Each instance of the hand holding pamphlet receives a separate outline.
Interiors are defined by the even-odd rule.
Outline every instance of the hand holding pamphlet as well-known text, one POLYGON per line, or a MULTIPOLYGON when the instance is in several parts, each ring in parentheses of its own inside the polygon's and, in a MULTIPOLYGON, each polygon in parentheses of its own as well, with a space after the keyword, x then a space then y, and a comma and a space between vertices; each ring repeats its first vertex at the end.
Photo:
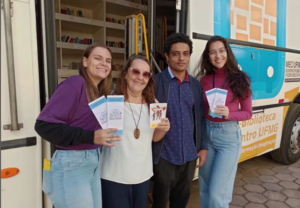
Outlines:
MULTIPOLYGON (((88 104, 90 107, 102 128, 102 129, 113 128, 118 129, 118 133, 114 132, 112 134, 123 135, 124 110, 124 96, 119 96, 111 95, 106 97, 107 99, 103 96, 88 104)), ((156 128, 163 118, 166 118, 167 103, 154 103, 150 105, 150 128, 156 128)))
POLYGON ((227 96, 227 90, 222 89, 218 88, 214 88, 214 89, 207 91, 206 94, 209 105, 209 115, 213 117, 213 118, 217 117, 218 118, 222 118, 222 115, 217 115, 214 111, 215 107, 219 105, 225 105, 227 96))
POLYGON ((118 129, 118 132, 112 132, 112 134, 123 135, 124 105, 124 96, 116 96, 110 95, 112 96, 107 96, 107 99, 103 96, 90 103, 89 104, 90 107, 102 128, 103 129, 111 128, 115 128, 118 129))

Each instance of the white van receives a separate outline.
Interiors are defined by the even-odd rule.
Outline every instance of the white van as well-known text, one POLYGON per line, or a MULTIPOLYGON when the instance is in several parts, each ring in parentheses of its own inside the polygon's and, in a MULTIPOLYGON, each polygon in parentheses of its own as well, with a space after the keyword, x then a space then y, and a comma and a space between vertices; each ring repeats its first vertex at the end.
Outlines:
MULTIPOLYGON (((133 44, 131 35, 132 28, 127 20, 142 12, 146 20, 149 52, 154 59, 150 59, 159 74, 156 64, 162 71, 167 66, 162 57, 164 39, 173 32, 187 33, 192 39, 194 48, 188 72, 193 73, 208 39, 215 34, 227 38, 236 56, 240 69, 244 71, 251 77, 253 94, 253 118, 241 123, 243 138, 241 161, 269 152, 275 161, 285 164, 292 164, 300 158, 300 32, 298 20, 300 20, 300 0, 146 0, 57 0, 53 1, 33 0, 3 0, 1 17, 1 161, 1 206, 7 208, 32 208, 51 207, 51 204, 42 192, 42 168, 43 158, 50 158, 54 148, 37 135, 34 129, 35 120, 43 107, 59 83, 69 76, 78 74, 78 63, 84 50, 90 42, 102 41, 112 48, 115 67, 114 76, 116 76, 129 55, 133 44)), ((140 45, 140 51, 146 50, 140 45)))

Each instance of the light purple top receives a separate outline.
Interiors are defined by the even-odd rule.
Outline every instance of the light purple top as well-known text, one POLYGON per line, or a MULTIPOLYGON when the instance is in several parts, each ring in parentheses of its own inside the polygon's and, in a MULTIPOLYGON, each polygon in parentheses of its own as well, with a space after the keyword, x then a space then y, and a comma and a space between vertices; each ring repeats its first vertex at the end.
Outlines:
MULTIPOLYGON (((37 120, 43 121, 51 123, 58 123, 67 124, 72 127, 79 127, 85 130, 89 130, 93 131, 101 129, 101 127, 89 106, 86 95, 85 84, 83 77, 79 76, 71 76, 59 85, 52 96, 49 101, 43 109, 39 116, 37 120)), ((56 145, 59 149, 74 150, 86 150, 95 149, 100 147, 100 145, 86 144, 79 144, 81 145, 67 146, 60 146, 56 145)))

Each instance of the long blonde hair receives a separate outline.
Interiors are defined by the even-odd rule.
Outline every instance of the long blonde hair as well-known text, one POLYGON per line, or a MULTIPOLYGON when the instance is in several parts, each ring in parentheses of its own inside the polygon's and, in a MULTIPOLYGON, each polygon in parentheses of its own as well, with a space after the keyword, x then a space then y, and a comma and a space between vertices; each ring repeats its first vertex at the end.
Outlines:
MULTIPOLYGON (((92 52, 96 47, 99 47, 107 49, 112 56, 112 54, 111 50, 108 47, 101 43, 93 43, 86 48, 83 54, 83 56, 81 62, 81 66, 79 70, 79 74, 83 77, 85 81, 87 99, 89 103, 90 102, 104 95, 106 96, 110 94, 111 92, 112 74, 110 70, 110 72, 108 76, 99 83, 97 87, 96 88, 92 81, 87 72, 86 67, 84 67, 83 62, 83 57, 88 58, 92 52)), ((111 61, 111 68, 112 70, 112 65, 113 65, 111 61)))

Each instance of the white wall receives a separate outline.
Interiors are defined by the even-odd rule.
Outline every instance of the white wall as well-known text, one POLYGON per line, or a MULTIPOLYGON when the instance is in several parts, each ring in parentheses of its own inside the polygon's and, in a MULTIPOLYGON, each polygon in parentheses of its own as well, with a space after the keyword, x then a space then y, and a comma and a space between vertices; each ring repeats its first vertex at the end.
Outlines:
POLYGON ((189 35, 193 42, 193 53, 191 57, 190 64, 188 70, 192 75, 197 64, 204 49, 205 45, 207 41, 198 40, 196 39, 192 39, 192 36, 193 32, 209 35, 213 35, 214 31, 214 4, 213 6, 214 1, 212 0, 191 0, 189 1, 188 10, 188 14, 187 31, 189 35))

